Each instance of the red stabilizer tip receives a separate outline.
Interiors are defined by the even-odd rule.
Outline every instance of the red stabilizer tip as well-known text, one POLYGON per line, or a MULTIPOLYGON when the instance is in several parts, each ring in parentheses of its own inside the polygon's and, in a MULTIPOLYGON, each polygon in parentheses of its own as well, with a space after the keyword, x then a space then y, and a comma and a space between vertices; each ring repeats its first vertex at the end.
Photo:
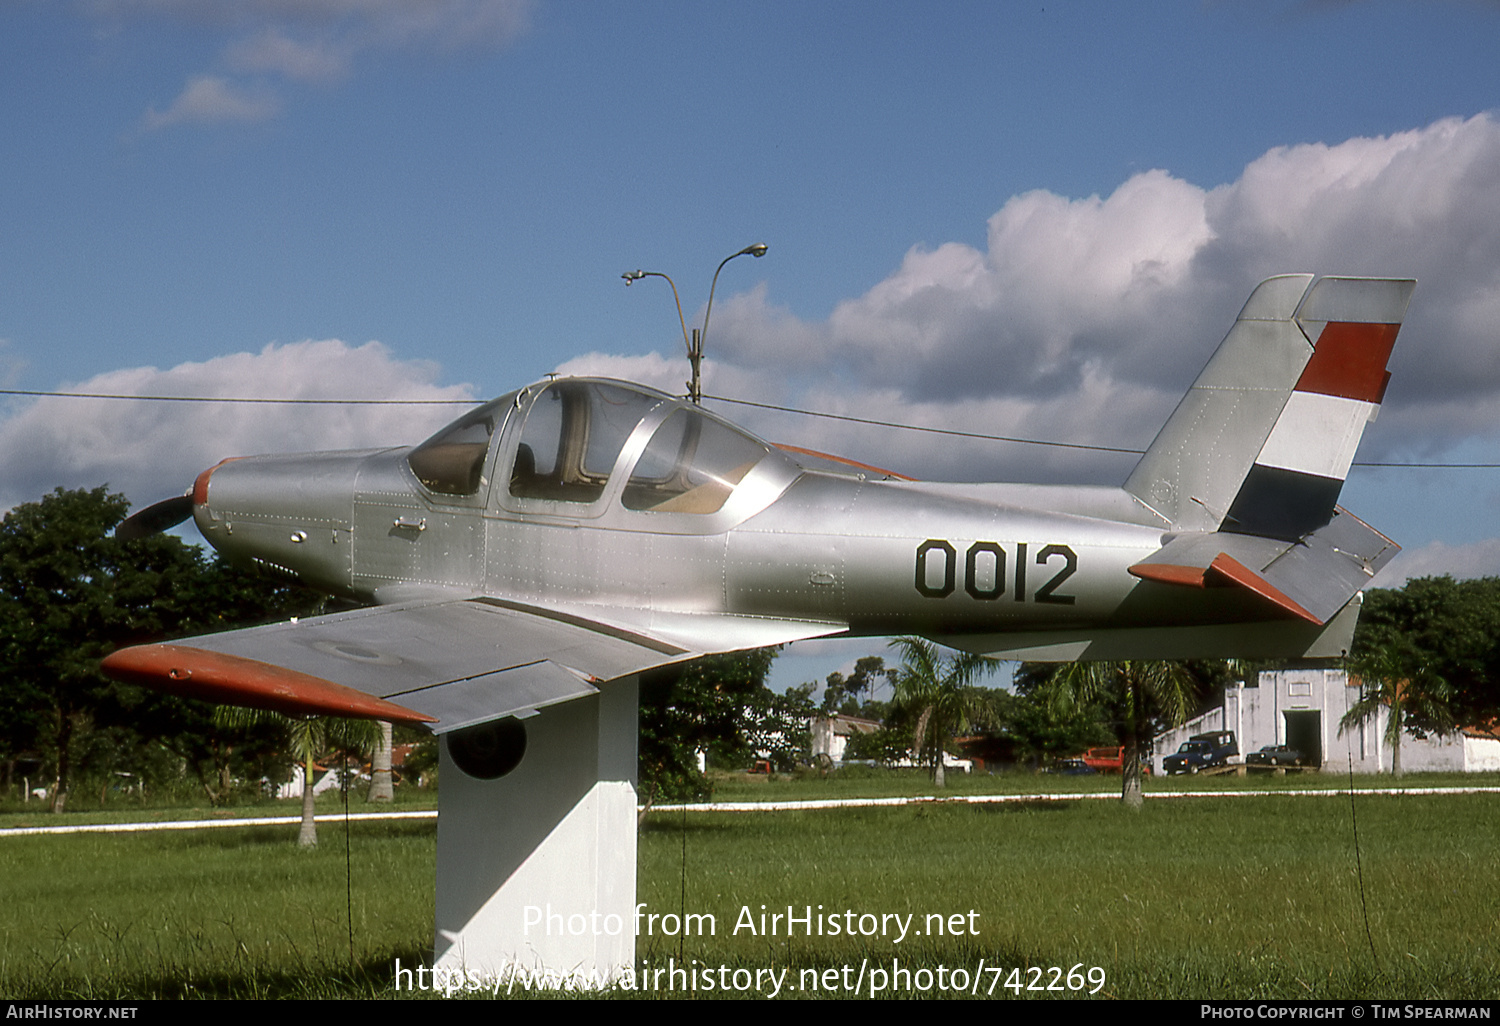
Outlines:
POLYGON ((1226 553, 1220 553, 1211 564, 1210 569, 1271 602, 1290 613, 1313 624, 1320 625, 1324 622, 1262 577, 1226 553))
POLYGON ((1142 563, 1128 567, 1128 572, 1141 579, 1168 584, 1201 588, 1206 587, 1206 568, 1157 563, 1142 563))

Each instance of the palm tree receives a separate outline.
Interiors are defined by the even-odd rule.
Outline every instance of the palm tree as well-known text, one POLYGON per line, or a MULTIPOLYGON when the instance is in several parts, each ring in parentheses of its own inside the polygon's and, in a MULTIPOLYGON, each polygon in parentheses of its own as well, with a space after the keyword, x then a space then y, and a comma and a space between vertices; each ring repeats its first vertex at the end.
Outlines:
POLYGON ((372 778, 366 801, 371 802, 390 802, 394 800, 392 769, 393 735, 393 724, 388 721, 377 721, 380 732, 379 741, 372 752, 372 778))
POLYGON ((286 729, 290 753, 303 770, 302 809, 298 845, 302 847, 317 846, 313 768, 315 759, 330 748, 364 753, 373 750, 380 742, 380 727, 376 721, 343 719, 332 717, 292 716, 268 710, 222 706, 215 709, 215 721, 226 726, 247 726, 258 723, 274 723, 286 729))
POLYGON ((903 660, 895 686, 893 706, 916 715, 913 749, 919 761, 925 757, 931 761, 935 788, 944 788, 943 747, 954 733, 968 728, 973 721, 988 711, 989 697, 973 683, 977 678, 994 670, 998 664, 989 658, 965 652, 944 660, 935 644, 917 636, 892 639, 891 646, 900 650, 903 660))
POLYGON ((1350 671, 1361 683, 1361 695, 1340 720, 1340 734, 1378 716, 1382 707, 1389 710, 1384 736, 1391 748, 1393 777, 1404 776, 1401 758, 1401 741, 1404 731, 1415 721, 1444 733, 1452 729, 1454 721, 1448 699, 1451 690, 1446 681, 1433 670, 1419 653, 1393 639, 1370 648, 1350 661, 1350 671))
POLYGON ((1143 804, 1141 758, 1143 743, 1154 736, 1153 720, 1172 726, 1181 725, 1193 710, 1198 691, 1198 680, 1182 663, 1157 661, 1118 661, 1114 662, 1080 662, 1060 665, 1051 678, 1049 699, 1061 707, 1099 703, 1116 709, 1123 754, 1122 777, 1122 803, 1137 810, 1143 804))

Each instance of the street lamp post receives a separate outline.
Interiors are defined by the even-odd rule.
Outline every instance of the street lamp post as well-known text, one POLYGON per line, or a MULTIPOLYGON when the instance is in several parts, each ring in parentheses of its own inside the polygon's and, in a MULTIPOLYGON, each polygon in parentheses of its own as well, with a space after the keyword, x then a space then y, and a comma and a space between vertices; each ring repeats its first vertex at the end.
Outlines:
POLYGON ((685 323, 675 283, 667 274, 637 270, 624 273, 622 277, 628 285, 645 277, 654 276, 665 278, 672 288, 678 311, 691 371, 691 379, 688 383, 690 400, 696 404, 701 404, 701 364, 715 289, 719 273, 728 262, 740 256, 749 255, 758 258, 767 253, 767 246, 762 243, 756 243, 728 256, 718 265, 712 281, 702 329, 694 328, 690 335, 685 323))

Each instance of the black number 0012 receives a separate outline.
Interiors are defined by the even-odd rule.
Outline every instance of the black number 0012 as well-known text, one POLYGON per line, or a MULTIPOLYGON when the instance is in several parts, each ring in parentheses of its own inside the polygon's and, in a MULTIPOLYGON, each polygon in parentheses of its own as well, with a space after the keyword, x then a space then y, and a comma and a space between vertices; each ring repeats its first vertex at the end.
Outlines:
MULTIPOLYGON (((964 591, 972 598, 982 601, 999 600, 1006 592, 1008 555, 1005 548, 996 542, 975 541, 964 551, 962 581, 964 591)), ((958 550, 948 540, 929 539, 917 545, 915 562, 915 584, 919 594, 929 598, 945 598, 957 590, 960 578, 958 550), (931 583, 940 568, 941 583, 931 583)), ((1060 556, 1064 563, 1029 597, 1032 602, 1070 605, 1075 603, 1076 596, 1056 593, 1059 586, 1077 571, 1077 555, 1068 545, 1048 544, 1035 553, 1034 564, 1045 567, 1060 556)), ((1028 543, 1020 542, 1015 547, 1012 601, 1027 601, 1026 584, 1028 561, 1028 543)))

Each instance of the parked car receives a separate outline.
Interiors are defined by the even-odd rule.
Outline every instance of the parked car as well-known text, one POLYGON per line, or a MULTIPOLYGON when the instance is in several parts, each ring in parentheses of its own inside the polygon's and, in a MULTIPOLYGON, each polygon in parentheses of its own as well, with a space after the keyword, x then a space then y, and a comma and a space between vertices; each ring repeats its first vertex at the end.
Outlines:
POLYGON ((1194 735, 1180 746, 1177 752, 1162 759, 1164 771, 1169 774, 1184 773, 1196 773, 1204 769, 1226 765, 1230 757, 1238 754, 1237 743, 1233 731, 1220 731, 1194 735))
POLYGON ((1061 759, 1048 768, 1049 773, 1068 775, 1090 775, 1097 772, 1081 758, 1061 759))
POLYGON ((1259 750, 1246 756, 1246 762, 1248 766, 1266 766, 1271 767, 1300 766, 1304 763, 1302 753, 1298 750, 1286 745, 1266 745, 1259 750))

